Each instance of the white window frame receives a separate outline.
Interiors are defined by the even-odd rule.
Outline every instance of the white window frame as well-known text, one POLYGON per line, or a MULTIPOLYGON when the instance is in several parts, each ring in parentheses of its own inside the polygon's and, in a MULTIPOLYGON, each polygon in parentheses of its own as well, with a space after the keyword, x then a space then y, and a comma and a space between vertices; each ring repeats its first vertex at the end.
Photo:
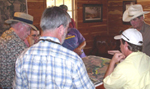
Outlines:
MULTIPOLYGON (((75 20, 75 0, 72 0, 72 4, 70 5, 72 5, 71 12, 72 12, 71 17, 72 18, 75 20)), ((54 6, 56 6, 56 0, 52 0, 54 1, 54 6)), ((46 0, 46 7, 49 7, 47 3, 48 0, 46 0)), ((66 3, 64 2, 68 0, 63 0, 63 3, 62 4, 66 3)), ((70 10, 69 9, 69 11, 70 11, 70 10)))

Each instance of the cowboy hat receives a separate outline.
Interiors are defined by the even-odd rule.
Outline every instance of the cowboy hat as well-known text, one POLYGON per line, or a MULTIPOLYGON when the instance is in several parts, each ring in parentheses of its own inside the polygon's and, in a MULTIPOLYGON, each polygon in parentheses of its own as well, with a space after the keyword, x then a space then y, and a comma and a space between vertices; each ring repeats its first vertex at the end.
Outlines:
POLYGON ((9 19, 5 21, 5 23, 10 24, 14 21, 21 22, 22 22, 29 25, 30 26, 34 29, 37 30, 37 29, 33 24, 33 16, 30 15, 22 12, 15 12, 14 15, 13 19, 9 19))
POLYGON ((141 15, 143 15, 149 13, 148 11, 143 11, 143 9, 141 5, 139 4, 135 4, 130 6, 129 7, 123 14, 123 18, 121 19, 125 22, 129 22, 133 19, 141 15))

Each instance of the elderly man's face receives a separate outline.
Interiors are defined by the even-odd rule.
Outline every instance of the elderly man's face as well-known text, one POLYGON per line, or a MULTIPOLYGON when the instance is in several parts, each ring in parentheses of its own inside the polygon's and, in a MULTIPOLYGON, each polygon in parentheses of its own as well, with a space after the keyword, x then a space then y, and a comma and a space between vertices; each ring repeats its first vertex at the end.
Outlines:
POLYGON ((143 24, 143 17, 141 16, 140 18, 136 18, 130 21, 131 24, 133 28, 138 29, 138 30, 141 29, 141 28, 143 24))
POLYGON ((23 40, 25 40, 30 34, 31 27, 29 25, 22 23, 23 24, 19 24, 21 25, 19 37, 23 40))

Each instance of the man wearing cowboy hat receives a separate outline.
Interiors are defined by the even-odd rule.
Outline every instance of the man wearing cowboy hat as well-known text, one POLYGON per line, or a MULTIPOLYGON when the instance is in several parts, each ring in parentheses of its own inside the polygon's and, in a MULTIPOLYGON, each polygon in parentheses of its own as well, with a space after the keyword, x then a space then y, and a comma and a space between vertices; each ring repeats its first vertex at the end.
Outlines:
POLYGON ((122 18, 124 22, 130 22, 130 23, 132 26, 134 28, 141 32, 143 36, 143 47, 142 51, 148 55, 150 56, 150 49, 149 51, 150 47, 150 42, 149 38, 150 32, 150 25, 146 24, 144 21, 144 14, 150 13, 147 11, 143 11, 143 9, 141 5, 139 4, 135 4, 133 5, 132 5, 124 12, 123 17, 124 18, 122 18))
POLYGON ((6 31, 1 35, 0 40, 0 88, 4 88, 8 89, 12 87, 12 84, 15 73, 15 63, 17 58, 22 51, 27 47, 25 43, 24 44, 24 39, 30 34, 30 30, 31 28, 36 29, 32 24, 33 22, 33 16, 30 15, 25 13, 19 12, 15 12, 14 15, 13 19, 6 20, 5 23, 10 24, 10 29, 6 31))
POLYGON ((142 35, 138 30, 133 28, 128 28, 130 29, 127 29, 120 35, 114 37, 114 39, 119 40, 120 40, 120 48, 121 52, 114 52, 114 55, 111 61, 110 62, 109 66, 106 72, 104 80, 103 79, 104 87, 107 89, 150 89, 150 57, 141 51, 142 50, 143 40, 142 35))

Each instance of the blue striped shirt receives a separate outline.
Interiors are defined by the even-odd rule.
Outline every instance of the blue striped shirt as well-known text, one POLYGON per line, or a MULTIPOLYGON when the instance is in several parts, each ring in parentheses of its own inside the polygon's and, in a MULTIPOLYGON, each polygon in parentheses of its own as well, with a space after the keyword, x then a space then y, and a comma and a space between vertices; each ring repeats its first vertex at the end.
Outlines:
MULTIPOLYGON (((13 84, 13 88, 18 89, 95 89, 95 88, 88 75, 84 64, 82 60, 77 54, 72 51, 69 50, 58 44, 52 42, 46 41, 42 41, 42 40, 38 42, 38 43, 27 49, 19 56, 16 62, 16 67, 15 65, 16 73, 15 78, 13 84)), ((40 39, 50 39, 56 42, 58 42, 60 43, 58 39, 53 37, 40 37, 40 39)))

